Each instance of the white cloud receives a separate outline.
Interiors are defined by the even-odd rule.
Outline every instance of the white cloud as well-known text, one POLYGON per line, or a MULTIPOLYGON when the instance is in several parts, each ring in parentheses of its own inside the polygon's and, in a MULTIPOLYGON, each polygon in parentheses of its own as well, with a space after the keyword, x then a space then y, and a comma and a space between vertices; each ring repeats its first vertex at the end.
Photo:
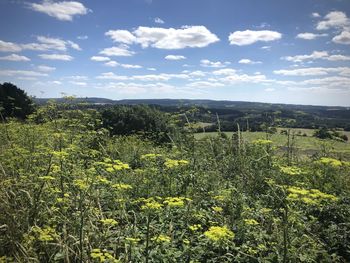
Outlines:
POLYGON ((0 60, 15 61, 30 61, 30 59, 28 57, 15 54, 11 54, 11 55, 0 57, 0 60))
POLYGON ((164 24, 165 23, 164 20, 160 19, 162 18, 156 17, 154 20, 154 22, 160 24, 164 24))
POLYGON ((44 13, 59 20, 66 21, 72 21, 74 16, 79 15, 83 15, 87 14, 89 10, 85 7, 82 3, 74 1, 68 1, 56 2, 49 0, 43 0, 41 4, 35 3, 29 4, 32 10, 44 13))
POLYGON ((226 69, 222 69, 214 71, 213 72, 214 75, 232 75, 236 74, 236 70, 234 69, 228 68, 226 69))
POLYGON ((24 70, 0 70, 0 75, 5 76, 14 76, 31 77, 44 77, 48 76, 48 74, 40 72, 24 70))
POLYGON ((329 35, 327 34, 319 34, 304 32, 306 33, 300 33, 295 37, 297 38, 307 40, 313 40, 320 37, 325 37, 329 35))
POLYGON ((333 38, 332 41, 339 44, 350 44, 350 32, 348 31, 342 31, 341 34, 338 35, 333 38))
POLYGON ((186 59, 186 57, 181 55, 168 55, 164 58, 167 60, 182 60, 186 59))
POLYGON ((71 84, 79 86, 87 86, 87 83, 86 82, 78 81, 70 81, 71 84))
POLYGON ((276 90, 273 88, 267 88, 263 91, 270 92, 272 92, 276 90))
POLYGON ((100 54, 108 56, 131 56, 135 54, 135 52, 131 51, 128 49, 129 47, 125 45, 121 45, 117 47, 112 47, 103 49, 100 53, 99 51, 100 54))
POLYGON ((44 65, 40 65, 36 68, 40 71, 45 72, 50 72, 55 70, 57 68, 53 67, 52 67, 44 65))
POLYGON ((111 61, 104 63, 105 66, 114 67, 118 66, 120 64, 118 62, 114 61, 111 61))
POLYGON ((273 73, 276 74, 287 76, 320 76, 327 75, 331 73, 335 73, 343 76, 347 76, 350 75, 350 68, 348 67, 339 67, 331 68, 319 67, 315 67, 313 68, 304 68, 289 70, 274 70, 273 73))
POLYGON ((350 61, 350 56, 338 55, 328 55, 330 54, 326 51, 315 51, 308 55, 304 55, 288 56, 280 58, 285 60, 296 63, 303 62, 307 60, 314 60, 319 59, 331 61, 350 61))
POLYGON ((87 40, 88 38, 88 36, 86 35, 81 35, 83 36, 78 36, 77 39, 82 40, 87 40))
POLYGON ((147 70, 152 71, 156 71, 156 68, 149 67, 148 69, 147 67, 147 70))
POLYGON ((230 34, 229 37, 229 41, 231 45, 239 45, 237 46, 249 45, 259 41, 266 42, 277 40, 281 38, 282 34, 278 32, 274 31, 266 30, 254 31, 250 30, 246 30, 244 31, 236 31, 230 34))
POLYGON ((318 18, 321 17, 319 13, 315 12, 314 12, 310 15, 314 18, 318 18))
POLYGON ((243 64, 250 64, 248 65, 260 64, 263 62, 259 61, 253 61, 249 59, 242 59, 238 61, 238 63, 243 64))
POLYGON ((225 66, 232 64, 229 62, 219 62, 221 61, 214 62, 207 59, 204 59, 200 61, 200 65, 203 67, 211 67, 216 68, 227 67, 225 66))
POLYGON ((323 21, 318 22, 316 28, 318 30, 326 30, 332 28, 342 28, 347 27, 350 25, 350 21, 349 19, 344 12, 338 11, 332 11, 325 16, 323 21))
POLYGON ((139 69, 143 67, 139 65, 125 64, 121 64, 120 66, 124 68, 131 69, 139 69))
POLYGON ((105 33, 105 35, 110 37, 114 42, 118 42, 126 44, 131 44, 136 41, 136 37, 133 34, 126 30, 109 30, 109 31, 105 33))
POLYGON ((178 29, 172 28, 144 27, 139 26, 136 30, 135 29, 132 33, 126 30, 111 30, 105 33, 111 37, 113 41, 128 44, 134 43, 139 44, 144 48, 151 47, 162 49, 181 49, 189 47, 203 47, 207 46, 212 43, 219 41, 218 37, 214 34, 209 31, 205 26, 185 26, 178 29))
POLYGON ((93 61, 101 62, 110 61, 110 58, 102 56, 92 56, 90 59, 93 61))
POLYGON ((105 72, 107 73, 103 73, 95 78, 99 79, 116 80, 127 80, 130 78, 126 76, 116 75, 112 72, 105 72))
POLYGON ((261 49, 264 50, 270 51, 271 50, 271 46, 262 46, 261 49))
POLYGON ((112 72, 106 72, 108 73, 103 73, 99 76, 95 77, 98 79, 120 80, 130 80, 149 81, 168 81, 171 79, 188 79, 189 77, 188 75, 184 74, 167 74, 163 73, 159 74, 155 74, 137 75, 130 76, 116 75, 112 72))
POLYGON ((222 83, 215 81, 217 82, 203 81, 195 81, 197 82, 192 82, 186 85, 189 87, 204 88, 220 87, 224 87, 225 85, 222 83))
POLYGON ((0 51, 3 52, 18 52, 22 50, 22 48, 18 44, 10 42, 7 42, 0 40, 0 51))
POLYGON ((41 54, 37 56, 41 57, 39 58, 51 60, 56 60, 69 61, 73 60, 73 57, 69 55, 61 54, 41 54))

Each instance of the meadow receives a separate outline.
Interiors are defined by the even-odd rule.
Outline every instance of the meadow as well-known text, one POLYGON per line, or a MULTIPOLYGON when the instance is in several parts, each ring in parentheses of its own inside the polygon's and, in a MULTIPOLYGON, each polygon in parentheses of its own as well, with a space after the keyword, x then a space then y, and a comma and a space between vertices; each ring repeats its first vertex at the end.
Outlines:
POLYGON ((235 133, 204 137, 175 127, 169 135, 171 142, 161 144, 137 135, 111 136, 108 130, 101 128, 99 116, 94 110, 80 110, 60 111, 51 105, 34 114, 26 121, 9 120, 0 125, 0 262, 350 262, 350 161, 344 153, 349 151, 349 144, 342 142, 322 141, 309 137, 296 137, 294 143, 286 144, 286 136, 278 134, 267 137, 264 133, 235 133), (301 158, 297 151, 298 147, 313 151, 301 158), (322 147, 321 143, 329 143, 333 147, 322 147), (286 147, 282 153, 277 146, 286 147))

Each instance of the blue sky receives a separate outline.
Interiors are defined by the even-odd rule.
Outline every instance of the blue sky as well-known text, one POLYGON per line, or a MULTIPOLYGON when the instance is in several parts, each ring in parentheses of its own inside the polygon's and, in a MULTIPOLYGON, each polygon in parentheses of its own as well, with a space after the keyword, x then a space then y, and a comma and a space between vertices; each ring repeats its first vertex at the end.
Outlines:
POLYGON ((1 0, 0 5, 0 82, 12 82, 29 94, 38 97, 60 97, 64 94, 82 97, 102 97, 114 99, 147 98, 178 98, 256 101, 260 102, 350 106, 350 2, 346 0, 244 0, 130 0, 68 1, 38 0, 33 1, 11 0, 1 0))

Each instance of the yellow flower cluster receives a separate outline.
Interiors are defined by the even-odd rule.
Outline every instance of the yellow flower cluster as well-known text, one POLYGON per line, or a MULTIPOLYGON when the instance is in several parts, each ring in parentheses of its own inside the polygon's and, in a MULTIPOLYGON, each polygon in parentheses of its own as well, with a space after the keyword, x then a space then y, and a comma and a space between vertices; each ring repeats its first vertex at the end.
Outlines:
POLYGON ((304 173, 299 167, 293 166, 281 166, 279 167, 281 172, 288 175, 299 175, 304 173))
POLYGON ((258 225, 259 223, 254 219, 244 219, 244 223, 247 225, 258 225))
POLYGON ((301 201, 307 204, 315 205, 319 205, 322 201, 336 201, 339 199, 335 196, 330 194, 323 193, 317 189, 313 189, 309 190, 297 187, 290 187, 286 190, 288 190, 289 194, 287 198, 288 200, 295 201, 301 201))
POLYGON ((163 206, 162 204, 158 202, 153 198, 149 198, 147 199, 143 199, 144 203, 145 204, 141 206, 142 211, 143 210, 158 210, 162 208, 163 206))
POLYGON ((135 244, 141 241, 141 239, 139 238, 126 237, 125 240, 126 241, 132 244, 135 244))
POLYGON ((75 179, 73 182, 73 184, 79 188, 81 190, 85 190, 89 187, 86 181, 81 179, 75 179))
POLYGON ((150 154, 145 154, 141 156, 141 159, 156 159, 157 157, 161 157, 162 155, 162 154, 148 153, 150 154))
POLYGON ((118 224, 118 222, 116 220, 107 218, 108 219, 101 219, 100 222, 105 226, 114 226, 118 224))
POLYGON ((189 226, 189 229, 192 231, 197 231, 201 229, 203 227, 199 224, 197 224, 189 226))
POLYGON ((214 211, 218 213, 221 213, 223 210, 223 208, 218 206, 214 206, 212 207, 213 211, 214 211))
POLYGON ((171 242, 171 238, 170 237, 166 235, 160 234, 161 235, 152 238, 151 240, 156 242, 159 243, 169 243, 171 242))
POLYGON ((204 232, 204 235, 210 240, 214 242, 218 242, 227 241, 233 238, 234 238, 234 233, 230 230, 229 230, 227 226, 222 227, 218 226, 211 226, 208 231, 204 232))
POLYGON ((126 169, 130 169, 129 165, 120 161, 120 160, 112 160, 108 158, 104 159, 104 162, 95 162, 95 165, 99 166, 103 166, 104 167, 106 171, 111 173, 117 171, 126 169))
POLYGON ((163 203, 169 206, 170 207, 183 207, 185 204, 184 200, 185 201, 191 201, 191 199, 184 197, 167 197, 163 203))
POLYGON ((105 250, 102 251, 101 249, 93 249, 91 253, 90 254, 91 258, 99 262, 104 262, 119 263, 120 261, 114 258, 110 253, 105 250))
POLYGON ((46 227, 42 228, 35 226, 32 230, 35 235, 39 241, 45 242, 50 241, 56 240, 54 239, 57 238, 57 235, 54 229, 50 227, 46 227))
POLYGON ((338 160, 333 158, 323 157, 321 158, 319 158, 321 159, 315 162, 319 164, 328 165, 334 167, 338 167, 342 165, 342 162, 338 160))
POLYGON ((113 184, 112 187, 118 190, 129 190, 133 188, 131 185, 127 184, 117 183, 119 184, 113 184))
POLYGON ((189 164, 189 161, 185 160, 180 160, 166 159, 165 163, 163 164, 168 168, 172 168, 185 165, 189 164))

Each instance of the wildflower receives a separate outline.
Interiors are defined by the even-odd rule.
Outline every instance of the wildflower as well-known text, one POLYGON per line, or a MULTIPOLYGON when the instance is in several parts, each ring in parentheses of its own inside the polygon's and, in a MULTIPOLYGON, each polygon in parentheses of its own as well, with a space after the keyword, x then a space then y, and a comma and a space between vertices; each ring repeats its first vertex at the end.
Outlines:
POLYGON ((212 209, 216 212, 221 213, 223 210, 223 208, 218 206, 213 206, 212 209))
POLYGON ((159 236, 155 237, 154 236, 151 240, 156 242, 159 243, 170 243, 171 239, 170 237, 166 235, 160 234, 159 236))
POLYGON ((90 254, 91 258, 97 260, 99 262, 111 262, 116 263, 120 262, 120 261, 114 258, 110 253, 105 250, 101 251, 101 249, 93 249, 90 254))
POLYGON ((185 160, 177 160, 167 159, 164 164, 167 168, 172 168, 185 165, 189 164, 189 161, 185 160))
POLYGON ((199 224, 197 224, 189 226, 189 229, 192 231, 196 231, 201 229, 203 227, 199 224))
POLYGON ((131 185, 127 184, 117 183, 119 184, 113 184, 112 187, 118 190, 128 190, 133 188, 131 185))
POLYGON ((244 223, 247 225, 258 225, 259 223, 254 219, 244 219, 244 223))
POLYGON ((57 237, 57 235, 54 229, 50 227, 47 226, 42 228, 38 227, 33 227, 33 229, 32 230, 37 237, 38 240, 43 242, 52 241, 56 239, 57 237))
POLYGON ((319 158, 321 159, 315 162, 319 164, 328 165, 334 167, 338 167, 342 165, 342 162, 336 159, 325 157, 321 157, 323 158, 319 158))
POLYGON ((141 207, 142 210, 157 210, 161 209, 163 205, 160 203, 154 200, 154 198, 148 198, 150 199, 145 199, 145 203, 141 207))
POLYGON ((227 226, 222 227, 216 226, 211 226, 208 231, 204 232, 204 235, 210 240, 214 242, 226 241, 231 239, 234 238, 234 233, 230 230, 229 230, 227 226))
POLYGON ((114 226, 118 224, 118 223, 117 221, 113 219, 108 219, 109 218, 105 219, 101 219, 100 222, 105 226, 114 226))
POLYGON ((161 157, 162 155, 162 154, 148 153, 150 154, 145 154, 141 156, 141 159, 156 159, 157 157, 161 157))
POLYGON ((164 204, 168 205, 170 207, 182 207, 185 205, 185 201, 184 203, 185 199, 186 201, 190 201, 191 199, 183 197, 169 197, 165 198, 164 204))
POLYGON ((44 181, 50 181, 55 180, 55 177, 49 176, 42 176, 38 178, 44 181))
POLYGON ((139 238, 126 237, 125 240, 129 242, 131 244, 135 244, 141 241, 141 239, 139 238))
POLYGON ((81 190, 86 190, 88 187, 88 185, 86 181, 81 179, 75 179, 73 182, 73 184, 79 188, 81 190))
POLYGON ((257 139, 259 140, 255 140, 251 143, 258 145, 269 145, 273 143, 271 140, 261 139, 257 139))
POLYGON ((310 190, 304 189, 297 187, 288 187, 288 189, 287 189, 289 193, 287 197, 288 200, 293 201, 301 201, 305 203, 306 204, 315 205, 319 205, 323 201, 336 201, 339 199, 335 196, 330 194, 323 193, 317 189, 312 189, 310 190))
POLYGON ((280 169, 281 172, 288 175, 293 175, 291 176, 296 175, 303 174, 303 171, 299 168, 295 166, 284 166, 286 167, 281 166, 280 169))

